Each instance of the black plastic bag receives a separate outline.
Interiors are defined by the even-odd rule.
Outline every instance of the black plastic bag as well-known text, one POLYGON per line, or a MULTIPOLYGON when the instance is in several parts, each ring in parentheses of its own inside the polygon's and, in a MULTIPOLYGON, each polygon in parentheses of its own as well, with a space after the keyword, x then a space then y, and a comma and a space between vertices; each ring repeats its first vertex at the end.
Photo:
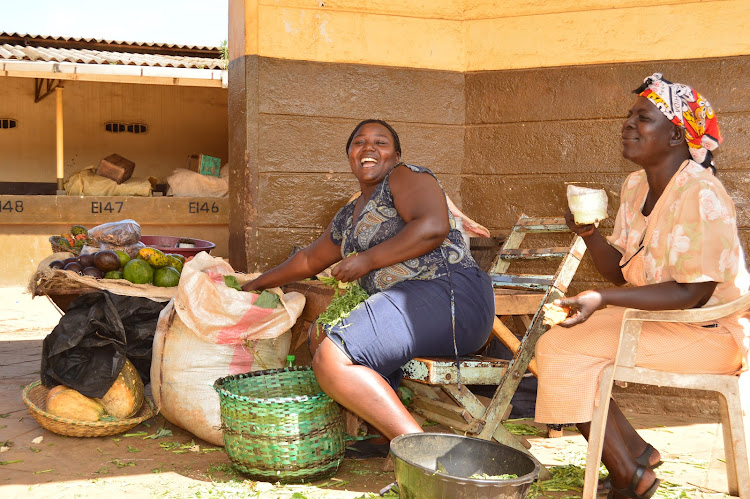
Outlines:
POLYGON ((70 387, 89 397, 101 398, 110 389, 128 358, 139 372, 145 385, 149 383, 153 340, 159 315, 166 303, 156 302, 147 298, 116 295, 105 290, 83 294, 74 300, 51 333, 44 339, 41 364, 41 380, 44 385, 50 387, 60 384, 70 387))

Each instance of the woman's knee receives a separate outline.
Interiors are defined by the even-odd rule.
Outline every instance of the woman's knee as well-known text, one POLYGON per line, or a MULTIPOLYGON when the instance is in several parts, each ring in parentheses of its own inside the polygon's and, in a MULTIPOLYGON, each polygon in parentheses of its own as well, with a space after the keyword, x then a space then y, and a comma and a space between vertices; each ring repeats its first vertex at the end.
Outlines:
POLYGON ((312 360, 312 368, 316 376, 323 376, 336 369, 352 363, 329 338, 325 338, 316 350, 312 360))

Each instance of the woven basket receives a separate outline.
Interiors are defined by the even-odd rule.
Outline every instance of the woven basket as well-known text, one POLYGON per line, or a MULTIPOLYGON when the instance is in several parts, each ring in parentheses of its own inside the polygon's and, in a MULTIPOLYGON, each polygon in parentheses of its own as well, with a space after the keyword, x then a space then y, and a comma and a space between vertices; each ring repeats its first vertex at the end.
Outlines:
POLYGON ((223 435, 226 450, 235 467, 255 480, 268 481, 302 482, 325 478, 334 474, 343 459, 345 450, 345 430, 338 404, 322 392, 311 369, 307 366, 259 371, 216 379, 214 387, 219 394, 223 435))
POLYGON ((58 417, 43 410, 46 406, 46 398, 50 389, 41 384, 41 380, 30 384, 23 389, 22 397, 32 415, 42 427, 60 435, 79 437, 93 437, 113 435, 127 431, 156 415, 156 410, 153 403, 146 397, 137 414, 131 418, 112 421, 82 421, 58 417))

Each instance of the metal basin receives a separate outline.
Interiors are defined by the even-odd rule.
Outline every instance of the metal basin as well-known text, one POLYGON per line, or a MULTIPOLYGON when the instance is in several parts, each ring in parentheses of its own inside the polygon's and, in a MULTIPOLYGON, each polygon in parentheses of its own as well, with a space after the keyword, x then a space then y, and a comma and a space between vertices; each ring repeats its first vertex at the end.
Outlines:
POLYGON ((525 497, 532 482, 539 476, 540 465, 523 452, 495 442, 452 434, 432 433, 415 433, 396 437, 391 441, 390 450, 395 458, 394 467, 401 499, 449 499, 464 498, 479 499, 484 498, 521 499, 525 497), (467 478, 476 474, 494 476, 514 473, 518 478, 504 480, 467 478))

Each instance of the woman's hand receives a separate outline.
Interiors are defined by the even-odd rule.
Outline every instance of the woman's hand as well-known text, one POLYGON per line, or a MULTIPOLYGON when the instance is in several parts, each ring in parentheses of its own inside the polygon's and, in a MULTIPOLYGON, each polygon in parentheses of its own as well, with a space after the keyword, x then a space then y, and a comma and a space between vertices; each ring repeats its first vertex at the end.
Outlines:
POLYGON ((571 231, 576 234, 582 237, 587 237, 593 235, 597 229, 597 228, 594 224, 578 225, 575 223, 573 214, 568 207, 566 210, 564 216, 566 223, 571 231))
POLYGON ((370 272, 373 268, 369 257, 366 252, 350 255, 342 260, 332 268, 331 273, 333 277, 342 282, 352 282, 370 272))
POLYGON ((597 310, 605 307, 605 302, 602 294, 595 290, 587 290, 573 297, 555 300, 554 304, 564 307, 570 308, 572 313, 568 318, 559 324, 561 327, 570 327, 584 322, 597 310))

